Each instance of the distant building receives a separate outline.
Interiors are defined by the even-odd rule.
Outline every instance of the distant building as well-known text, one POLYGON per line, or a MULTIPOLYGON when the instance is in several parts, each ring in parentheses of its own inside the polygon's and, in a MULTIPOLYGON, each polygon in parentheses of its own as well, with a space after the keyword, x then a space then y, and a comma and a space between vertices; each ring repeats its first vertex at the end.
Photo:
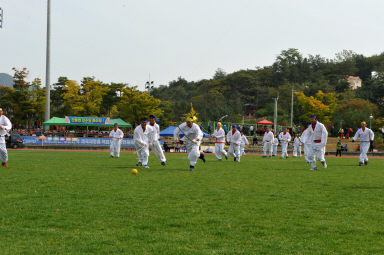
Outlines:
POLYGON ((361 81, 360 77, 356 76, 349 76, 348 75, 347 80, 351 88, 352 89, 354 90, 362 86, 362 79, 361 81))

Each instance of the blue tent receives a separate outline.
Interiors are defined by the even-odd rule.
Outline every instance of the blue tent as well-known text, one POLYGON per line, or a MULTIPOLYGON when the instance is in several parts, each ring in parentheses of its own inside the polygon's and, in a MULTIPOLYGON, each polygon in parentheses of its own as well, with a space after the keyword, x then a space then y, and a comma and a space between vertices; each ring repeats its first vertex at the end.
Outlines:
MULTIPOLYGON (((177 129, 177 126, 170 126, 160 132, 160 136, 173 136, 174 134, 175 129, 177 129)), ((204 137, 210 137, 210 135, 204 132, 203 133, 204 137)), ((184 135, 181 131, 181 136, 185 136, 184 135)))

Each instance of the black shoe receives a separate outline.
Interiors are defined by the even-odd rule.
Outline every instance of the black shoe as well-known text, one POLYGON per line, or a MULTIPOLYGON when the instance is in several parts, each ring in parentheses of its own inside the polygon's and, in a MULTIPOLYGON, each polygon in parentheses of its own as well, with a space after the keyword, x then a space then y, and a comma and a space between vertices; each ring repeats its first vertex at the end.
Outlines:
POLYGON ((113 158, 115 157, 111 155, 110 157, 113 158))
POLYGON ((163 166, 166 166, 166 162, 161 162, 162 167, 163 166))
POLYGON ((135 165, 138 166, 142 166, 142 164, 143 163, 139 162, 135 165))
POLYGON ((236 161, 236 157, 235 156, 234 161, 236 161))
POLYGON ((368 165, 368 161, 366 161, 368 160, 364 161, 364 165, 368 165))
POLYGON ((359 166, 362 166, 363 163, 361 162, 359 162, 359 166))
POLYGON ((193 171, 194 170, 194 166, 190 165, 190 171, 193 171))
POLYGON ((200 154, 199 158, 205 163, 206 161, 204 154, 200 154))

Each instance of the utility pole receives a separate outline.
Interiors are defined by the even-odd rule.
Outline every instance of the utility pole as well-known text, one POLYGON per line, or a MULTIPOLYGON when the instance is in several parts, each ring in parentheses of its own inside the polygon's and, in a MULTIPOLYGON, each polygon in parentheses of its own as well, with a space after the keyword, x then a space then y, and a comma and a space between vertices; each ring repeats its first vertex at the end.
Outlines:
POLYGON ((291 100, 291 113, 290 126, 292 129, 293 125, 293 112, 294 96, 294 85, 292 84, 291 100))
MULTIPOLYGON (((48 121, 50 118, 50 10, 51 6, 50 4, 50 0, 47 0, 47 29, 46 48, 46 82, 45 80, 46 86, 46 106, 45 117, 45 121, 48 121)), ((47 131, 49 128, 49 126, 45 126, 47 131)))
POLYGON ((3 10, 0 6, 0 28, 2 28, 3 24, 3 10))
POLYGON ((279 96, 278 93, 276 98, 273 98, 275 103, 274 112, 274 125, 275 133, 276 135, 278 131, 277 130, 277 112, 278 98, 279 96))

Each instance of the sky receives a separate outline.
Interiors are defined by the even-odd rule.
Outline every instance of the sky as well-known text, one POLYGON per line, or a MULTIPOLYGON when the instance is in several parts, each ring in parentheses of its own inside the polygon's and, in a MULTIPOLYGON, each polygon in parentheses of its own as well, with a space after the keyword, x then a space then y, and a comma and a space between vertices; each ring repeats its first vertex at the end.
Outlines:
MULTIPOLYGON (((51 83, 55 82, 60 75, 79 82, 83 77, 95 76, 97 80, 105 82, 123 82, 132 86, 136 85, 143 91, 146 80, 154 81, 155 86, 165 85, 179 77, 192 81, 211 78, 219 67, 229 73, 242 69, 254 69, 258 66, 271 65, 282 50, 297 48, 305 56, 318 54, 327 58, 334 58, 336 53, 346 49, 368 56, 382 53, 384 49, 384 35, 382 26, 384 22, 384 1, 378 0, 222 0, 51 0, 51 83)), ((47 0, 0 0, 0 6, 4 11, 3 27, 0 31, 0 73, 13 74, 12 67, 20 68, 27 67, 30 71, 29 80, 40 78, 45 81, 46 33, 46 10, 47 0)))

